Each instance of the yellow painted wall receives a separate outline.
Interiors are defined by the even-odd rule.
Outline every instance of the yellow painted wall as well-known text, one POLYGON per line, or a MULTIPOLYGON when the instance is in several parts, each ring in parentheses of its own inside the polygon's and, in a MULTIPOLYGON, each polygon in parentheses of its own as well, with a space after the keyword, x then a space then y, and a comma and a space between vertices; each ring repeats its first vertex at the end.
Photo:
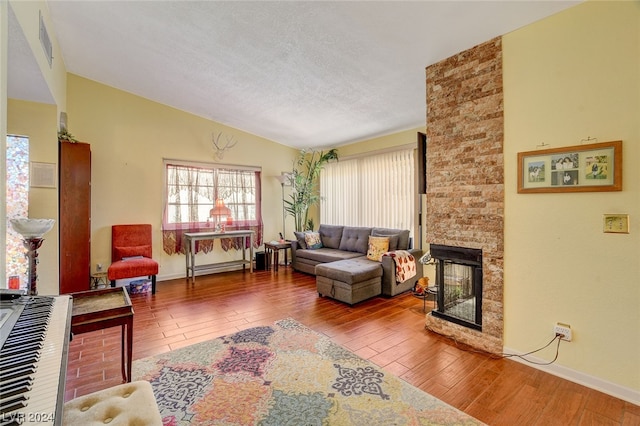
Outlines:
MULTIPOLYGON (((58 163, 58 158, 56 124, 57 110, 55 105, 51 105, 10 99, 8 103, 7 127, 8 133, 29 137, 29 154, 31 162, 58 163)), ((51 231, 44 235, 45 240, 38 252, 38 294, 43 295, 59 294, 59 290, 58 225, 56 219, 56 223, 51 231)), ((58 190, 53 188, 37 188, 31 187, 29 191, 29 208, 28 215, 32 218, 58 218, 58 190)))
MULTIPOLYGON (((91 144, 92 156, 92 240, 91 245, 92 271, 98 262, 108 266, 110 262, 111 226, 115 224, 150 223, 153 228, 153 255, 160 265, 159 279, 185 276, 185 255, 167 255, 162 249, 161 227, 163 207, 163 158, 191 161, 216 162, 211 140, 212 131, 233 135, 238 141, 237 145, 226 153, 220 163, 241 165, 262 167, 262 205, 265 241, 276 239, 282 225, 282 188, 274 176, 291 169, 297 150, 187 113, 74 75, 68 74, 68 108, 70 131, 80 140, 91 144)), ((239 251, 223 252, 216 241, 217 250, 208 255, 198 255, 198 264, 239 258, 239 251)), ((287 228, 293 230, 293 222, 288 217, 287 228)))
MULTIPOLYGON (((638 398, 640 387, 640 166, 640 3, 589 1, 504 36, 505 174, 505 288, 504 293, 505 347, 521 352, 540 347, 552 337, 553 325, 558 321, 569 323, 573 330, 574 342, 561 344, 557 365, 621 387, 621 391, 638 398), (623 140, 623 191, 601 193, 517 194, 517 152, 533 150, 543 142, 551 147, 579 145, 587 137, 597 138, 599 142, 623 140), (604 213, 630 214, 631 234, 606 234, 601 231, 604 213)), ((549 348, 539 356, 551 360, 555 351, 549 348)))

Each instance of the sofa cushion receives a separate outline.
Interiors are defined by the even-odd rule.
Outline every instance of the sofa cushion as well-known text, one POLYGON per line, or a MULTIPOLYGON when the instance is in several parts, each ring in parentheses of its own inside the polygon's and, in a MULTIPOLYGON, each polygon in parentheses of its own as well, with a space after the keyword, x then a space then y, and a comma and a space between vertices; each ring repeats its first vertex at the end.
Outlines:
POLYGON ((377 236, 390 236, 390 242, 389 251, 404 250, 409 249, 409 240, 410 235, 409 230, 405 230, 388 228, 373 228, 370 235, 377 236), (397 237, 397 239, 393 237, 397 237))
POLYGON ((367 253, 367 258, 370 260, 380 262, 381 258, 384 253, 388 252, 389 246, 390 237, 385 237, 369 236, 369 241, 367 253))
POLYGON ((320 264, 316 265, 315 272, 316 276, 320 276, 350 284, 377 278, 382 276, 382 268, 379 263, 370 261, 363 257, 348 259, 340 261, 320 264))
POLYGON ((353 252, 358 252, 363 254, 367 253, 369 237, 371 234, 371 228, 359 227, 344 227, 342 234, 342 238, 338 249, 353 252))
POLYGON ((307 248, 305 240, 305 233, 303 232, 294 231, 294 235, 296 236, 297 244, 298 244, 298 248, 302 249, 306 249, 307 248))
POLYGON ((158 274, 159 266, 155 260, 149 258, 144 257, 140 258, 134 258, 127 260, 122 260, 114 262, 108 267, 108 278, 110 281, 120 279, 138 277, 143 276, 156 275, 158 274))
MULTIPOLYGON (((389 251, 396 251, 398 248, 399 238, 399 234, 393 234, 387 236, 389 239, 389 251)), ((372 236, 381 237, 385 236, 383 235, 382 235, 374 229, 373 231, 372 229, 372 236)))
POLYGON ((111 260, 116 261, 126 258, 140 256, 151 258, 152 256, 152 250, 151 245, 139 245, 141 246, 118 247, 114 248, 116 254, 116 258, 111 260))
POLYGON ((308 249, 296 251, 296 257, 301 260, 304 259, 308 259, 317 262, 325 263, 330 262, 359 257, 362 257, 362 254, 357 252, 349 252, 336 249, 323 248, 312 250, 308 249))
POLYGON ((328 248, 337 249, 339 248, 341 239, 343 234, 343 226, 327 225, 321 224, 318 231, 320 235, 323 246, 328 248))
POLYGON ((323 247, 322 241, 321 240, 320 235, 318 232, 314 232, 308 231, 310 232, 305 232, 305 242, 308 249, 318 249, 323 247))
POLYGON ((113 425, 160 425, 164 423, 158 407, 151 384, 146 381, 136 381, 115 386, 73 399, 64 404, 62 424, 67 425, 102 425, 111 423, 113 425))

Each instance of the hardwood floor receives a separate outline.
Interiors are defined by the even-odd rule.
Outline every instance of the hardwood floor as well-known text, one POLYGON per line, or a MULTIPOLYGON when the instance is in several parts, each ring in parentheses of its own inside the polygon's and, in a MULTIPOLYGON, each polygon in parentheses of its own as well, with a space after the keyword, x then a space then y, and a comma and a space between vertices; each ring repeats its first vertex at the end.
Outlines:
MULTIPOLYGON (((490 425, 640 425, 640 407, 506 359, 496 359, 460 348, 454 342, 424 329, 423 301, 407 293, 390 299, 374 298, 351 307, 335 300, 318 297, 315 286, 315 277, 292 271, 290 267, 280 267, 279 271, 231 272, 197 277, 194 285, 183 279, 158 282, 156 295, 132 295, 135 310, 133 359, 138 359, 165 352, 251 327, 270 324, 285 317, 291 317, 317 331, 325 334, 354 352, 404 379, 408 382, 490 425)), ((70 344, 65 400, 119 384, 122 380, 120 366, 120 327, 77 335, 70 344)), ((427 302, 427 309, 432 308, 432 302, 427 302)))

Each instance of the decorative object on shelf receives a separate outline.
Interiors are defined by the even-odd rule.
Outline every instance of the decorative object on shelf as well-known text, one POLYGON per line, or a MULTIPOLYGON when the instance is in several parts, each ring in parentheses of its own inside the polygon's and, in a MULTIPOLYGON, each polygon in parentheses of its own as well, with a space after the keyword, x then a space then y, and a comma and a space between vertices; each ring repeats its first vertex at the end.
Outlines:
POLYGON ((68 116, 66 112, 62 111, 61 113, 60 111, 59 122, 59 128, 65 130, 67 129, 68 116))
POLYGON ((24 256, 29 260, 28 271, 28 295, 37 296, 37 275, 38 251, 44 240, 43 235, 50 231, 55 223, 55 219, 39 219, 15 218, 10 220, 11 225, 15 231, 22 235, 23 239, 23 244, 27 251, 24 256))
POLYGON ((217 160, 222 160, 226 151, 232 148, 236 145, 238 141, 231 135, 224 135, 225 141, 224 146, 221 140, 223 133, 219 131, 216 135, 215 131, 212 135, 212 142, 214 150, 214 155, 217 160))
POLYGON ((524 152, 518 153, 518 193, 594 192, 615 191, 622 191, 622 141, 614 141, 524 152))
POLYGON ((286 215, 285 205, 284 190, 284 186, 291 186, 291 174, 286 172, 281 172, 281 175, 275 177, 281 185, 282 193, 282 223, 283 227, 282 228, 282 233, 280 233, 280 241, 283 242, 285 240, 283 235, 286 235, 285 221, 286 215))
POLYGON ((60 142, 64 142, 77 143, 78 141, 66 128, 62 128, 58 133, 58 141, 60 142))
POLYGON ((291 200, 285 200, 285 211, 290 215, 294 217, 295 225, 295 231, 300 232, 307 230, 312 230, 312 225, 310 226, 308 215, 310 207, 318 203, 320 199, 317 188, 317 183, 319 175, 325 164, 333 160, 338 160, 338 152, 335 148, 328 151, 301 150, 294 164, 290 179, 292 187, 292 192, 290 195, 291 200))
POLYGON ((435 262, 435 260, 431 255, 429 251, 427 251, 423 256, 422 255, 418 261, 418 262, 424 265, 428 265, 436 263, 435 262))

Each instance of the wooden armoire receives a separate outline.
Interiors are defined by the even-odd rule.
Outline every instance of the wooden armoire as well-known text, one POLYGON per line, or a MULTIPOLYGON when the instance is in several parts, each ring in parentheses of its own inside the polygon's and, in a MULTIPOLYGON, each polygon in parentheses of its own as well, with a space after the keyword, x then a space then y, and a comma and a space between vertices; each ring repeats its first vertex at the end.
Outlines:
POLYGON ((86 143, 61 141, 59 145, 59 276, 60 294, 90 290, 90 268, 91 208, 91 154, 90 145, 86 143))

